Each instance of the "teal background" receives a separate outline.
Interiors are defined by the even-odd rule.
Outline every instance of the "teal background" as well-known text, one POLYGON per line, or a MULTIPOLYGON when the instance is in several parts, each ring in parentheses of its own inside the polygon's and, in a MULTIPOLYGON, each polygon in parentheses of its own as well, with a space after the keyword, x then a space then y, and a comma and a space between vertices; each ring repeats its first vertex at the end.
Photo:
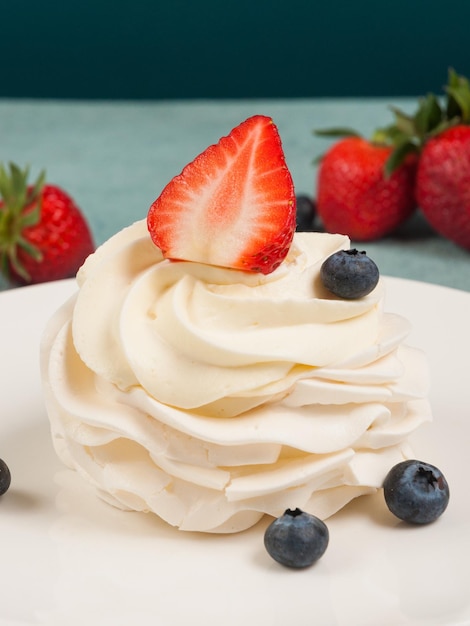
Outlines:
POLYGON ((2 6, 0 98, 142 99, 407 96, 440 90, 446 80, 448 67, 453 66, 461 74, 470 75, 470 0, 454 0, 450 3, 434 0, 398 0, 387 2, 368 0, 316 2, 312 0, 203 0, 196 2, 181 0, 154 1, 150 0, 87 0, 72 2, 61 0, 11 0, 2 6))

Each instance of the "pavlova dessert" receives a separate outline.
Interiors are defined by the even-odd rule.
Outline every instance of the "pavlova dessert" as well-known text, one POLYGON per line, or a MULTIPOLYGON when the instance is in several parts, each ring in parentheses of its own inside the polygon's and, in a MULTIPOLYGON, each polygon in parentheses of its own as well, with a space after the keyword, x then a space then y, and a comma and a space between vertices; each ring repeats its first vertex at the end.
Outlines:
POLYGON ((317 233, 295 233, 295 195, 278 132, 271 118, 254 115, 200 155, 168 184, 149 210, 148 217, 119 232, 89 256, 77 275, 78 291, 50 320, 42 341, 42 374, 55 451, 66 465, 80 473, 107 502, 123 509, 152 512, 183 531, 236 532, 254 525, 265 513, 277 517, 287 508, 300 508, 324 519, 333 514, 353 498, 379 489, 391 467, 410 456, 407 439, 429 417, 427 367, 422 353, 403 344, 410 327, 404 318, 384 311, 382 281, 377 279, 365 293, 336 295, 321 277, 325 261, 351 247, 346 236, 317 233))

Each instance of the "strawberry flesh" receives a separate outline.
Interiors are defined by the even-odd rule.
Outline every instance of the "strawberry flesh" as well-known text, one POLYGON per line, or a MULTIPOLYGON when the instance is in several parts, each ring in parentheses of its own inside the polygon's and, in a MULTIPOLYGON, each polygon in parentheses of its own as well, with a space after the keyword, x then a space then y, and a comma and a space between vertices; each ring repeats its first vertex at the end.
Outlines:
POLYGON ((293 182, 286 164, 278 131, 271 118, 258 115, 247 119, 216 144, 209 147, 189 164, 166 187, 150 208, 147 221, 149 232, 153 241, 168 259, 190 261, 267 274, 277 268, 287 254, 295 231, 295 198, 293 182))

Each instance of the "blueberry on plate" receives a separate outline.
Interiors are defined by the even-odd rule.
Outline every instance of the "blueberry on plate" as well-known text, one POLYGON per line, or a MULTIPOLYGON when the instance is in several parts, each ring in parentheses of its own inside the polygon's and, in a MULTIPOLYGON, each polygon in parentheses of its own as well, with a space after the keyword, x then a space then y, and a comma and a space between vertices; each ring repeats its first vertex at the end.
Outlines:
POLYGON ((3 495, 7 491, 10 486, 11 480, 11 476, 10 471, 6 463, 0 458, 0 495, 3 495))
POLYGON ((446 510, 449 500, 449 486, 442 472, 433 465, 416 460, 406 460, 395 465, 388 473, 383 484, 385 501, 389 509, 395 516, 404 521, 416 524, 427 524, 437 519, 446 510))
POLYGON ((323 555, 328 545, 329 539, 329 532, 325 523, 315 516, 297 509, 287 509, 281 517, 277 518, 267 527, 264 537, 265 548, 272 558, 283 565, 293 568, 304 568, 311 565, 323 555))
POLYGON ((320 269, 320 277, 325 287, 336 296, 346 299, 355 299, 363 297, 370 293, 376 286, 379 280, 379 271, 377 266, 373 260, 367 256, 366 252, 355 249, 341 250, 328 257, 323 263, 320 269))
POLYGON ((316 214, 316 207, 313 199, 306 195, 302 194, 296 196, 296 231, 303 232, 310 232, 314 230, 314 225, 316 214))

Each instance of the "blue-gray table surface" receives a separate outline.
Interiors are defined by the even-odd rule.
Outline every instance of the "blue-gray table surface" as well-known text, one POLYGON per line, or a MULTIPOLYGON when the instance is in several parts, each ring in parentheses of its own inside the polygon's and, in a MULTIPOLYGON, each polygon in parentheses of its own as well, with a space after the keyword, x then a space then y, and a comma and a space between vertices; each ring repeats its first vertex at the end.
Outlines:
MULTIPOLYGON (((20 165, 30 164, 32 176, 45 167, 49 181, 64 188, 75 198, 90 224, 96 243, 100 244, 123 227, 146 216, 148 208, 169 180, 199 153, 247 117, 258 113, 272 116, 280 131, 288 164, 298 193, 315 194, 316 167, 313 162, 332 142, 314 136, 311 130, 334 126, 351 126, 368 136, 374 128, 390 123, 392 118, 387 105, 392 104, 413 112, 415 101, 403 98, 390 101, 383 99, 353 99, 189 101, 157 101, 153 102, 0 100, 0 162, 13 161, 20 165)), ((470 253, 433 233, 418 211, 396 234, 376 242, 358 245, 373 257, 383 274, 422 281, 470 291, 470 253)), ((0 290, 7 287, 3 280, 0 290)))

